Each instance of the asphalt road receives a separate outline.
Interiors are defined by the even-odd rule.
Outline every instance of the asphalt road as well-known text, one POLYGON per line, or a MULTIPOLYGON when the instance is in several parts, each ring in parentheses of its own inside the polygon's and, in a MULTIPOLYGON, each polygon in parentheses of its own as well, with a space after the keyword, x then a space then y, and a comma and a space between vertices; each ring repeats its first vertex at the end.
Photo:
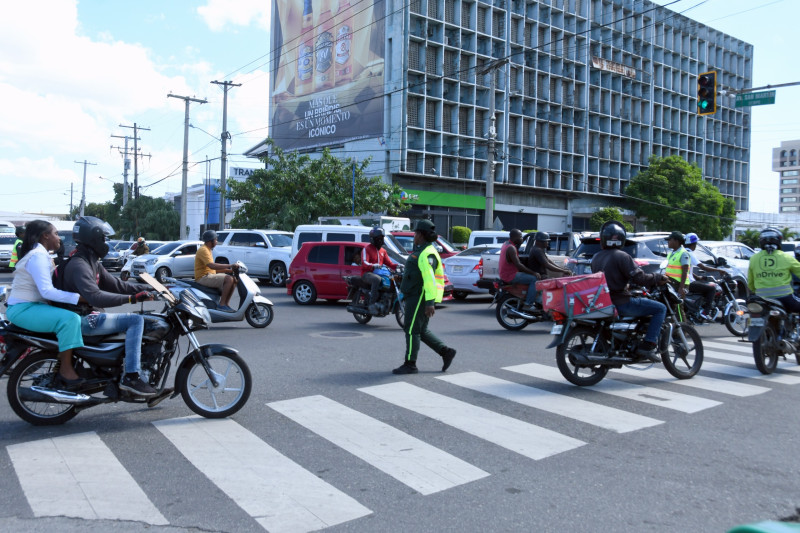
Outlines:
MULTIPOLYGON (((219 324, 199 334, 200 341, 230 344, 246 359, 255 381, 249 404, 227 421, 195 419, 179 397, 149 409, 129 404, 103 405, 83 412, 63 426, 39 429, 17 419, 4 398, 0 402, 0 522, 5 530, 46 531, 309 531, 568 531, 572 532, 725 531, 738 524, 794 515, 800 502, 797 416, 793 414, 800 398, 800 367, 788 364, 770 378, 761 379, 748 354, 749 344, 738 343, 722 326, 701 327, 707 360, 698 378, 678 383, 661 368, 613 373, 595 387, 577 388, 558 375, 546 325, 532 325, 519 333, 501 329, 486 297, 445 304, 431 320, 432 330, 459 351, 449 372, 441 373, 441 359, 423 346, 417 375, 393 376, 390 370, 402 363, 403 335, 392 316, 359 326, 340 302, 299 307, 283 289, 264 287, 261 291, 275 303, 275 319, 267 329, 254 330, 245 323, 219 324), (68 478, 75 485, 53 501, 30 487, 42 479, 55 485, 68 478)), ((9 275, 0 274, 0 284, 8 283, 9 275)))

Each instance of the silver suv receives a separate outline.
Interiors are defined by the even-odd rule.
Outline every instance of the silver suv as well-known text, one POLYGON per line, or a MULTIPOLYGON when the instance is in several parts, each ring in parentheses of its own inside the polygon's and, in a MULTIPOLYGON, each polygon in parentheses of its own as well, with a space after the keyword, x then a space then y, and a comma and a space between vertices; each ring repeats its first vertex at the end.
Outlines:
POLYGON ((275 286, 284 286, 289 268, 293 233, 275 230, 231 229, 216 232, 218 243, 213 252, 215 262, 231 264, 241 260, 248 268, 248 274, 263 281, 268 281, 275 286))

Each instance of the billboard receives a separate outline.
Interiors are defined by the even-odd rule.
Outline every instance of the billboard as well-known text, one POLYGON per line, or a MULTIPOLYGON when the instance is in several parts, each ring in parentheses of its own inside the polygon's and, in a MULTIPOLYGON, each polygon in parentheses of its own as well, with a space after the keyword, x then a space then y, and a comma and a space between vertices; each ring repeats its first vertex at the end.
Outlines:
POLYGON ((272 18, 270 136, 278 147, 288 150, 312 148, 383 135, 384 50, 385 46, 385 0, 274 0, 272 18))

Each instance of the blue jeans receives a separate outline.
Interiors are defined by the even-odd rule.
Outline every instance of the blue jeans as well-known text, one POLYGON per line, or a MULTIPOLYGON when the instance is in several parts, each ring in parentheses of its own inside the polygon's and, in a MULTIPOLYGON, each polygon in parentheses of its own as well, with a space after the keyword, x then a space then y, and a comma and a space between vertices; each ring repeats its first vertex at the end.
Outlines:
POLYGON ((522 272, 518 272, 514 277, 512 281, 513 284, 524 284, 529 286, 526 297, 525 304, 527 306, 533 305, 536 297, 536 293, 535 284, 538 279, 536 276, 522 272))
POLYGON ((124 368, 126 373, 139 373, 141 369, 141 347, 144 328, 144 318, 141 314, 125 313, 95 313, 81 318, 81 330, 84 336, 108 335, 126 331, 124 368))
POLYGON ((657 343, 660 330, 666 315, 666 306, 659 302, 645 298, 637 297, 632 297, 628 303, 617 306, 617 310, 620 316, 636 317, 647 316, 652 316, 645 336, 645 340, 653 343, 657 343))

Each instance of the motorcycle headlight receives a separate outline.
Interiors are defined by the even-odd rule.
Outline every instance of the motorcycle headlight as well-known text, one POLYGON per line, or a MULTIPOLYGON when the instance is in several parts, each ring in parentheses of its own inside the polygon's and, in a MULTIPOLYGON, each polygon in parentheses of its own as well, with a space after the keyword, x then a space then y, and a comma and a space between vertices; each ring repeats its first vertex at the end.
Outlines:
POLYGON ((757 314, 761 314, 764 310, 762 306, 758 303, 754 302, 748 302, 747 305, 748 311, 751 313, 757 314))

